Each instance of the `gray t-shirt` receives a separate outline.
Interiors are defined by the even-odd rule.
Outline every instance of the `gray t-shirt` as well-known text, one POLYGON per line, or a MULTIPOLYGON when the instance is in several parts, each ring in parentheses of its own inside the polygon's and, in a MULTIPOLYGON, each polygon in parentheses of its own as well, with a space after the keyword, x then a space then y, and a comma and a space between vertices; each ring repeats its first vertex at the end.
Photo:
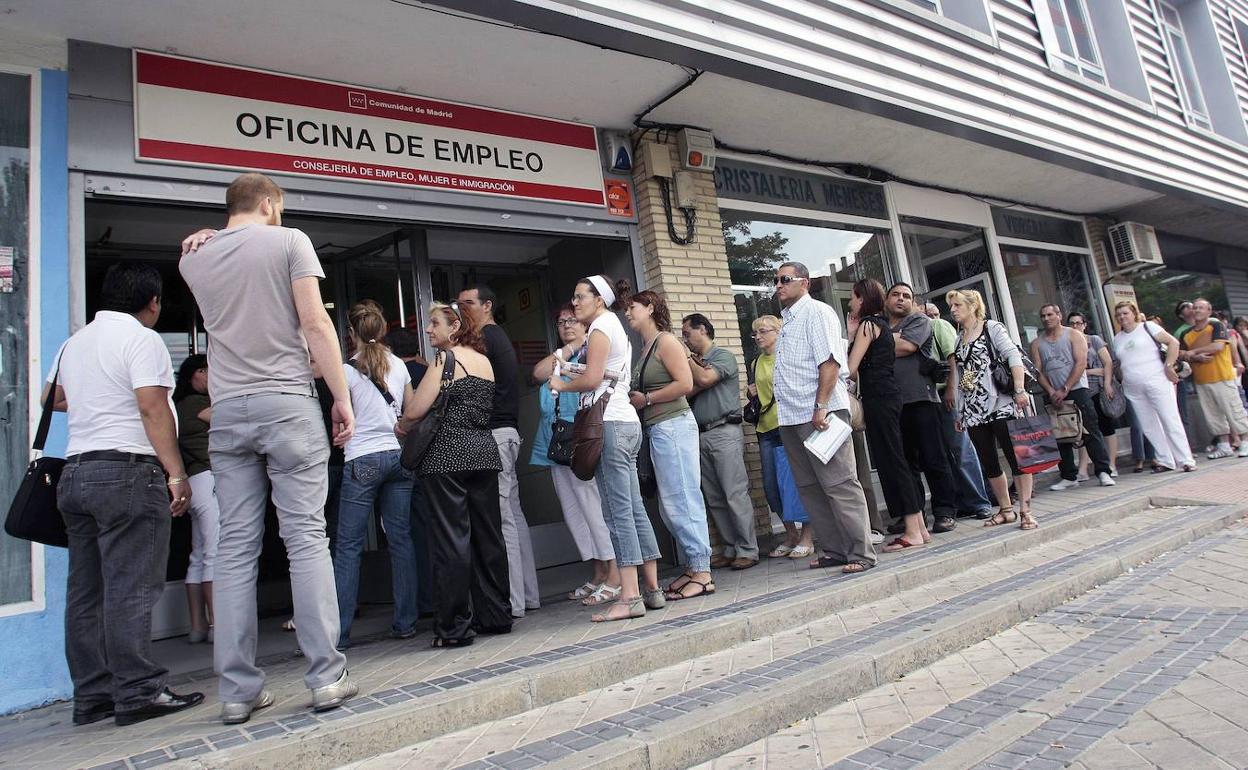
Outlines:
POLYGON ((310 392, 313 378, 308 347, 302 332, 293 296, 292 281, 309 276, 325 277, 310 239, 299 230, 275 226, 249 225, 222 230, 197 251, 182 258, 178 266, 200 309, 209 339, 209 392, 213 401, 261 392, 310 392))
POLYGON ((920 349, 909 356, 896 357, 894 368, 894 376, 900 391, 902 404, 926 401, 935 402, 939 401, 936 387, 932 380, 919 372, 923 356, 931 354, 932 350, 933 332, 931 320, 922 313, 913 313, 893 323, 892 331, 900 335, 902 339, 915 345, 920 349))
MULTIPOLYGON (((703 359, 720 377, 718 382, 692 399, 692 409, 698 425, 704 425, 722 418, 731 413, 740 413, 739 378, 738 365, 735 357, 730 351, 714 345, 703 359)), ((698 365, 691 362, 691 366, 698 365)))

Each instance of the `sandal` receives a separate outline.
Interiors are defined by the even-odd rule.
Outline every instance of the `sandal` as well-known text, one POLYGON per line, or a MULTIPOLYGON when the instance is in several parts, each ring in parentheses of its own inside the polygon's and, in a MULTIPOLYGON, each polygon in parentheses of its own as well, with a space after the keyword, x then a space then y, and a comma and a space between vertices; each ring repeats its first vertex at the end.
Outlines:
POLYGON ((781 544, 768 553, 768 558, 782 558, 789 557, 795 548, 796 547, 781 544))
POLYGON ((585 583, 566 595, 566 598, 571 601, 579 601, 588 597, 605 584, 597 584, 591 581, 585 583))
POLYGON ((886 552, 896 552, 912 548, 922 547, 926 543, 912 543, 901 537, 897 537, 882 549, 886 552))
POLYGON ((824 569, 836 566, 843 566, 844 563, 839 560, 825 556, 821 556, 808 564, 810 569, 824 569))
POLYGON ((814 546, 800 546, 800 545, 793 548, 791 553, 789 554, 789 558, 796 559, 802 559, 810 557, 814 552, 814 546))
POLYGON ((620 596, 622 588, 618 586, 611 586, 604 583, 596 587, 592 593, 582 599, 581 603, 585 606, 593 606, 615 600, 620 596))
POLYGON ((1033 530, 1038 527, 1038 523, 1032 514, 1030 506, 1030 501, 1025 501, 1020 508, 1019 519, 1019 528, 1023 530, 1033 530))
POLYGON ((874 567, 876 565, 862 561, 851 561, 842 568, 842 573, 847 574, 855 574, 864 572, 874 567))
POLYGON ((284 632, 292 632, 296 631, 296 628, 294 618, 292 618, 284 622, 281 627, 284 632))
POLYGON ((667 601, 676 601, 694 598, 715 593, 715 585, 713 580, 709 579, 705 582, 700 581, 691 577, 682 588, 691 584, 697 585, 699 587, 696 593, 687 595, 678 590, 676 591, 669 591, 666 595, 667 601))
POLYGON ((692 580, 692 576, 690 573, 686 572, 673 581, 669 585, 665 590, 665 593, 679 592, 681 590, 692 580))
POLYGON ((431 643, 431 647, 436 648, 446 648, 471 646, 474 641, 474 637, 453 638, 447 638, 435 637, 431 643))
POLYGON ((984 522, 984 527, 991 527, 1014 523, 1019 519, 1015 512, 1013 506, 1000 507, 996 514, 984 522))
POLYGON ((618 598, 606 612, 594 614, 591 618, 592 622, 597 623, 618 621, 644 617, 646 610, 641 595, 628 599, 618 598), (616 613, 617 608, 622 608, 626 610, 623 615, 616 613))
POLYGON ((643 589, 642 593, 643 603, 647 610, 654 610, 663 609, 666 605, 666 599, 664 591, 658 587, 654 589, 643 589))

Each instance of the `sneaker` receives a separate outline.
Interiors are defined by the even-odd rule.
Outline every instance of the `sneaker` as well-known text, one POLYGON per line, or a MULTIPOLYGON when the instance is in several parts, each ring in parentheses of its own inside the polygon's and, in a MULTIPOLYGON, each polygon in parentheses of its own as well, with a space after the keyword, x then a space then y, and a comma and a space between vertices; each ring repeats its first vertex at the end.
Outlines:
POLYGON ((1116 483, 1109 473, 1103 472, 1097 475, 1101 487, 1111 486, 1115 486, 1116 483))
POLYGON ((1090 480, 1090 476, 1086 473, 1080 472, 1076 478, 1076 482, 1082 483, 1090 480))
POLYGON ((874 545, 878 545, 883 543, 885 539, 885 535, 875 530, 871 530, 870 537, 870 542, 874 545))
POLYGON ((1207 454, 1207 459, 1220 459, 1233 456, 1234 452, 1229 445, 1218 445, 1215 449, 1207 454))
POLYGON ((312 709, 318 712, 330 710, 340 706, 358 693, 358 686, 349 681, 348 674, 346 668, 337 680, 331 684, 312 690, 312 709))
POLYGON ((1240 458, 1248 457, 1248 440, 1244 440, 1241 444, 1236 454, 1240 458))
POLYGON ((1117 468, 1111 466, 1111 470, 1109 474, 1112 478, 1117 478, 1119 474, 1117 468))
POLYGON ((1064 491, 1078 486, 1080 482, 1077 479, 1073 480, 1068 480, 1064 479, 1048 487, 1052 491, 1064 491))
POLYGON ((231 725, 242 724, 249 720, 253 712, 271 706, 275 700, 273 694, 267 690, 263 690, 254 700, 242 702, 222 702, 221 718, 222 724, 231 725))

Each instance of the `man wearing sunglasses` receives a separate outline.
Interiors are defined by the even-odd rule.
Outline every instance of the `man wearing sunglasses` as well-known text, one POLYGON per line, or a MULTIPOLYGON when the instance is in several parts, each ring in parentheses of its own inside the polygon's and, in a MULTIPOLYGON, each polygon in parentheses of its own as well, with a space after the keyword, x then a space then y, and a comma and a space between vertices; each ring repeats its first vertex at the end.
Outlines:
POLYGON ((843 373, 847 362, 847 350, 840 320, 832 308, 809 295, 810 280, 807 266, 797 262, 785 262, 777 270, 775 284, 784 319, 775 353, 774 388, 782 440, 799 494, 813 524, 818 550, 812 568, 839 566, 847 573, 861 572, 875 566, 876 558, 870 539, 869 515, 863 489, 857 477, 853 443, 847 440, 826 464, 820 463, 804 446, 805 439, 813 432, 827 430, 834 418, 849 423, 849 405, 843 373))

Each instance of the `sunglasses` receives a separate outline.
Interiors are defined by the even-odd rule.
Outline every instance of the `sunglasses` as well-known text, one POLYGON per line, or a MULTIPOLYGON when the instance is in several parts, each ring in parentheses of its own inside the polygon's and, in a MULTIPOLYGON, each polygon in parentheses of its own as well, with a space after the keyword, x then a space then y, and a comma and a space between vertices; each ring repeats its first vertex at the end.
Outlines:
POLYGON ((781 276, 777 276, 774 280, 774 285, 787 285, 803 279, 798 276, 790 275, 785 275, 781 276))

